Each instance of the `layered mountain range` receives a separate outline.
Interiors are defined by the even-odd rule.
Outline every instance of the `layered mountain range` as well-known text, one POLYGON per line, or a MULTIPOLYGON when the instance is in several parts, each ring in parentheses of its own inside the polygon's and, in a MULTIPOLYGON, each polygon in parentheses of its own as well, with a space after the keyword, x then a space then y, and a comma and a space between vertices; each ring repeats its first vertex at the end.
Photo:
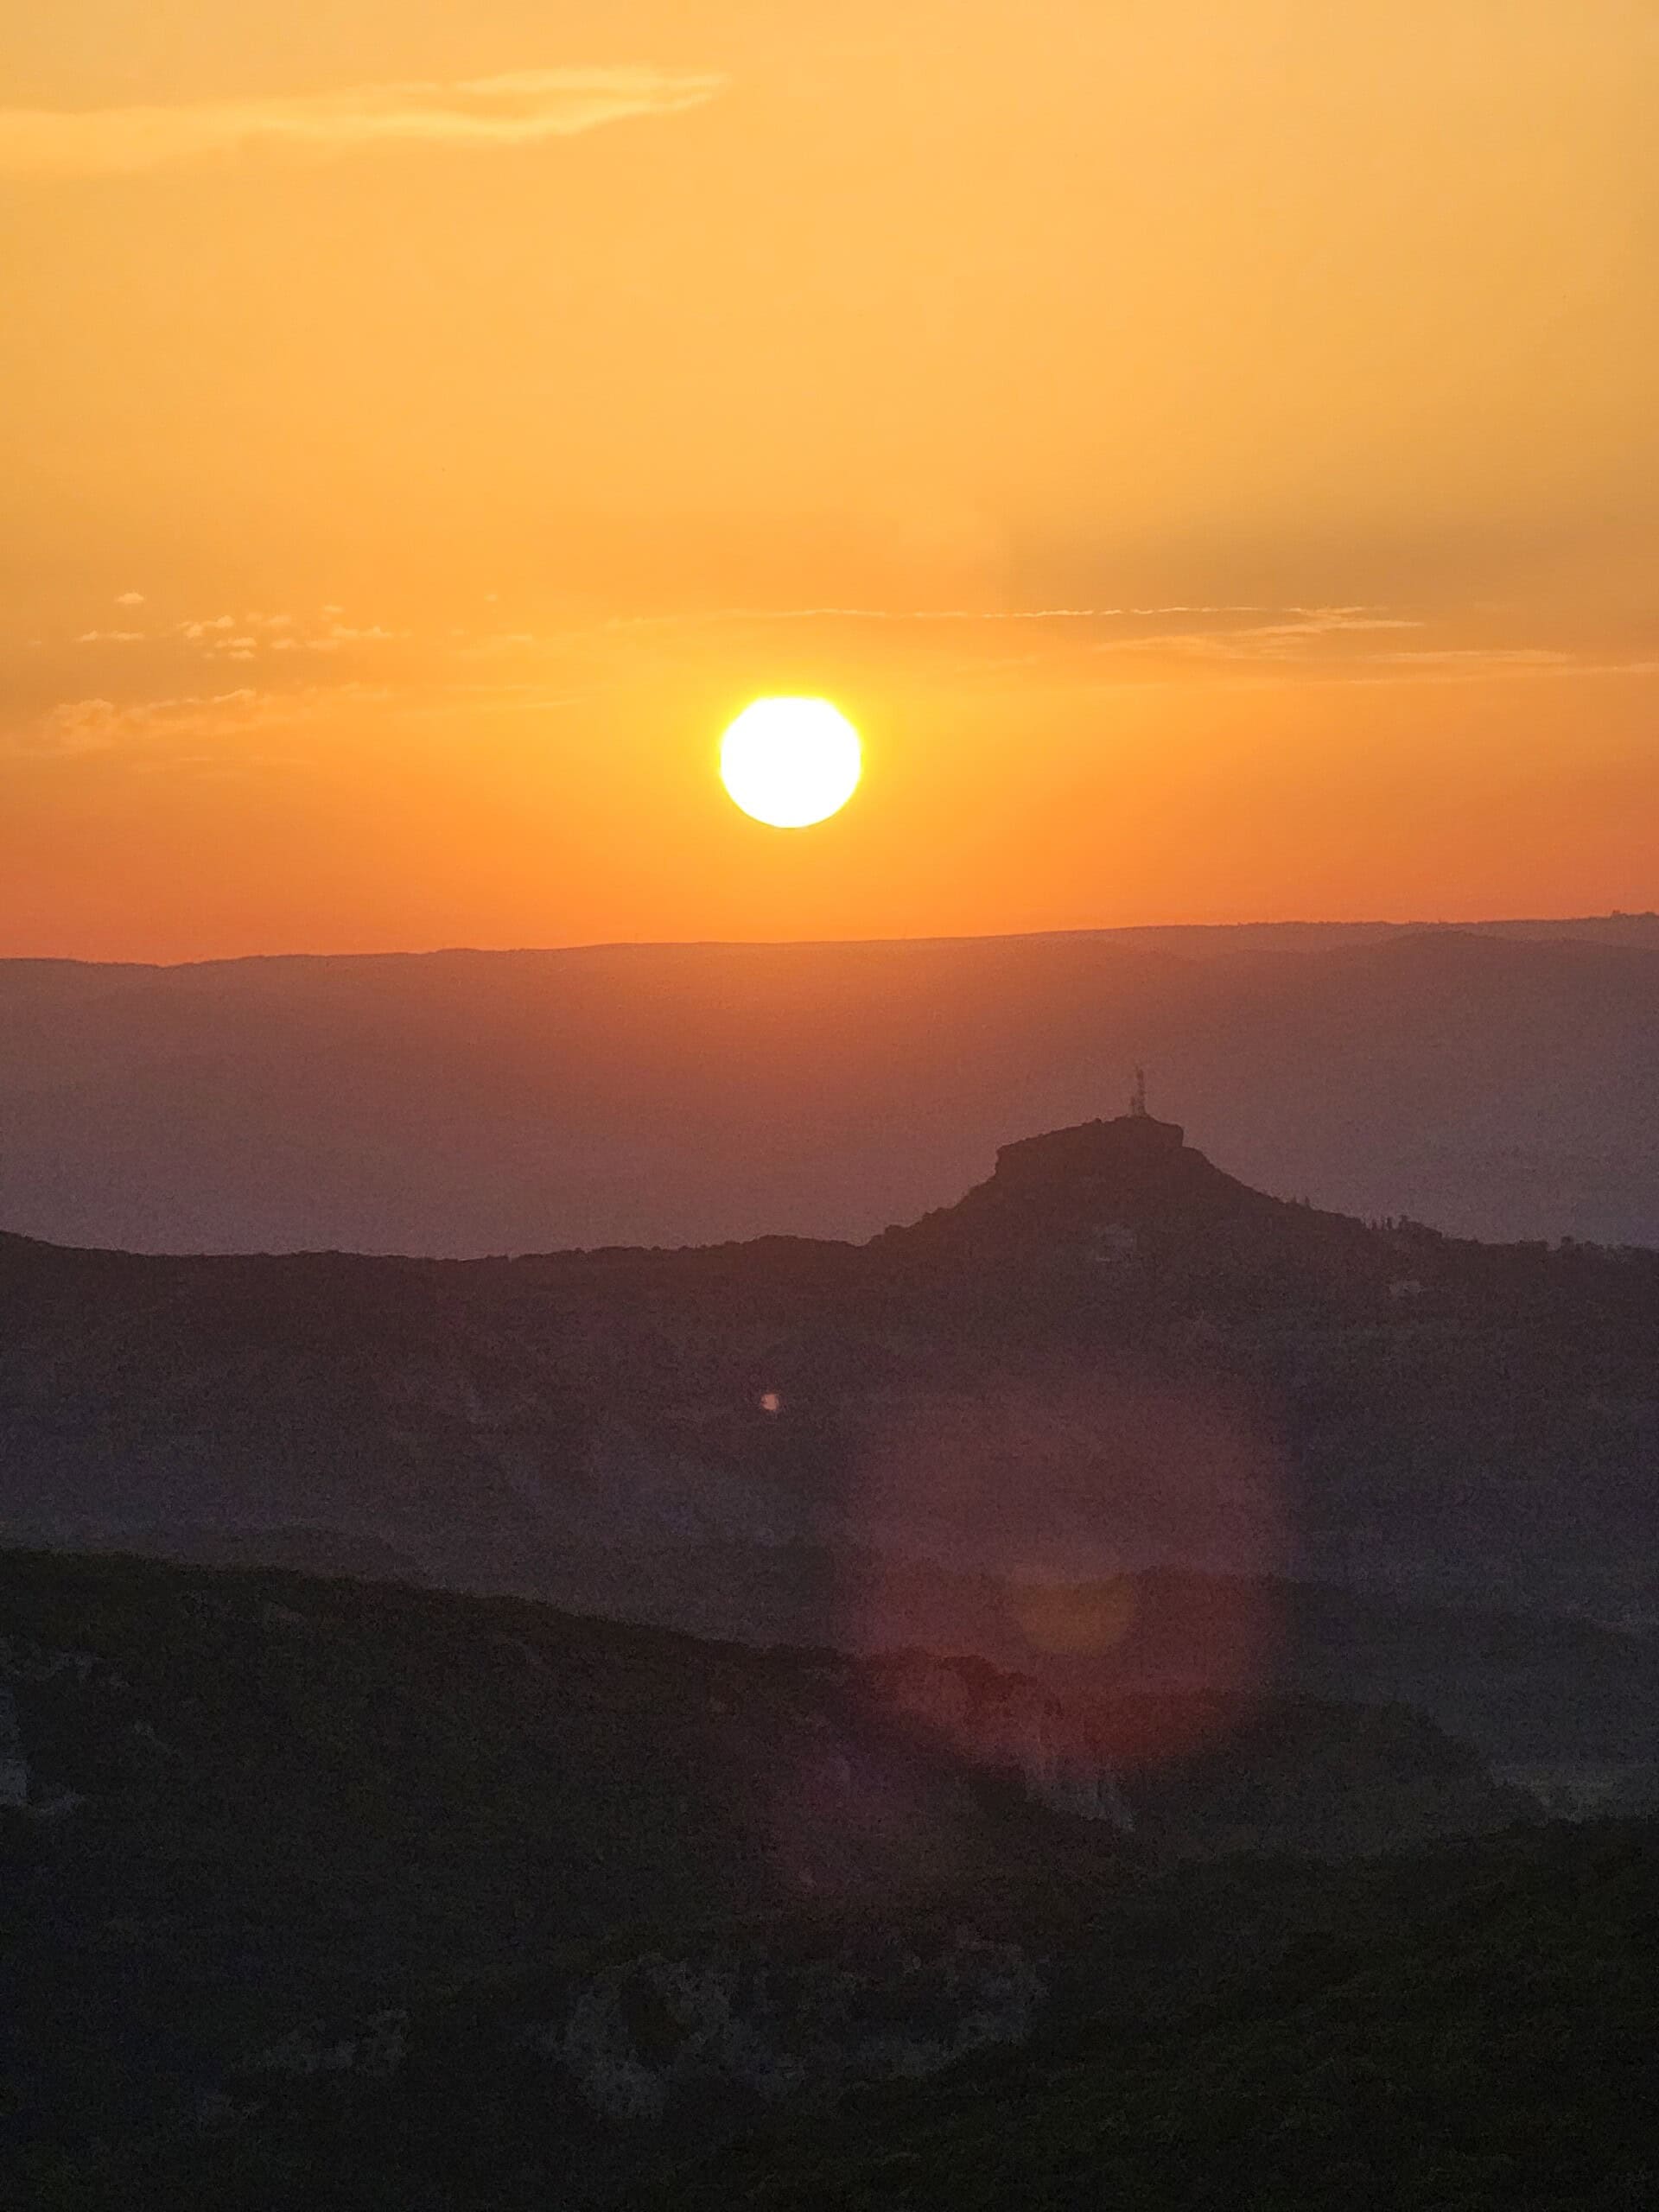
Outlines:
MULTIPOLYGON (((1542 1813, 1648 1808, 1658 1785, 1659 1252, 1573 1243, 1486 1244, 1264 1195, 1143 1109, 1010 1142, 960 1199, 856 1244, 797 1238, 461 1261, 339 1255, 156 1256, 0 1237, 0 2165, 29 2202, 271 2206, 301 2201, 632 2204, 677 2160, 731 2149, 742 2202, 741 2136, 887 2094, 903 2158, 904 2086, 1050 2050, 1109 2031, 1144 2054, 1149 2022, 1170 2024, 1156 2110, 1224 2028, 1243 1961, 1249 2019, 1323 2054, 1332 2005, 1364 2036, 1401 1944, 1402 2018, 1448 1941, 1475 1942, 1497 1897, 1529 1942, 1503 2005, 1541 2038, 1637 2017, 1647 1993, 1607 2015, 1607 1973, 1641 1929, 1651 1843, 1535 1845, 1542 1813), (1487 1832, 1496 1839, 1352 1879, 1297 1866, 1487 1832), (1567 1910, 1606 1893, 1589 1950, 1567 1910)), ((812 2152, 764 2139, 767 2170, 812 2152)), ((1274 2133, 1247 2100, 1241 2142, 1274 2133)), ((1120 2054, 1086 2095, 1127 2078, 1120 2054)))
POLYGON ((1602 1758, 1641 1758, 1654 1662, 1645 1630, 1659 1605, 1659 1255, 1637 1249, 1475 1244, 1401 1221, 1370 1224, 1251 1191, 1150 1115, 1133 1114, 1013 1143, 961 1201, 858 1246, 783 1238, 694 1250, 613 1249, 465 1262, 346 1256, 153 1257, 0 1240, 0 1535, 14 1541, 281 1565, 519 1594, 710 1633, 878 1649, 962 1650, 1092 1686, 1230 1694, 1276 1680, 1347 1694, 1356 1669, 1385 1695, 1439 1681, 1441 1714, 1509 1758, 1541 1756, 1587 1724, 1544 1684, 1570 1645, 1573 1678, 1624 1685, 1599 1704, 1602 1758))

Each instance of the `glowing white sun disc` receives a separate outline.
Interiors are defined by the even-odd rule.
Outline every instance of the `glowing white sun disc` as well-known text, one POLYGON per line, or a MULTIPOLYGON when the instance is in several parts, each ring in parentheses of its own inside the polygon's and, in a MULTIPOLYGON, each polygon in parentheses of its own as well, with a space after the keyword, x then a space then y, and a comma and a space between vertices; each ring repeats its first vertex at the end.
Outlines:
POLYGON ((725 787, 736 805, 757 821, 779 828, 804 828, 828 819, 848 802, 860 781, 862 763, 861 740, 850 722, 828 700, 804 697, 770 697, 753 702, 728 728, 721 747, 721 771, 725 787))

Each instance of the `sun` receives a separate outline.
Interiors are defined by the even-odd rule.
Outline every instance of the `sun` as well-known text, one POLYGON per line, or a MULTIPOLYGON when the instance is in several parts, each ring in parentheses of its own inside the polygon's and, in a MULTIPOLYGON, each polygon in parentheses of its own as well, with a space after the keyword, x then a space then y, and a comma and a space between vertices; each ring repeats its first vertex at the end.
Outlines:
POLYGON ((849 721, 829 701, 818 698, 779 696, 756 700, 729 726, 721 745, 721 773, 728 792, 739 808, 759 822, 779 828, 802 828, 822 823, 843 807, 859 785, 862 768, 861 741, 849 721))

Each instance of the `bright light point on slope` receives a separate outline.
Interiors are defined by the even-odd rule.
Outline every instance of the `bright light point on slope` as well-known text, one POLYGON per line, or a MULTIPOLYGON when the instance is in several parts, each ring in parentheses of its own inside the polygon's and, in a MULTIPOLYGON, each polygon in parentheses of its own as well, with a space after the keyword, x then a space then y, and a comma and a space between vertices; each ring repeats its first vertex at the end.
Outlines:
POLYGON ((801 697, 775 697, 757 701, 739 715, 725 734, 721 750, 721 772, 727 791, 740 808, 758 821, 778 828, 801 828, 818 823, 837 812, 853 795, 861 776, 861 747, 858 734, 846 717, 826 700, 801 697))

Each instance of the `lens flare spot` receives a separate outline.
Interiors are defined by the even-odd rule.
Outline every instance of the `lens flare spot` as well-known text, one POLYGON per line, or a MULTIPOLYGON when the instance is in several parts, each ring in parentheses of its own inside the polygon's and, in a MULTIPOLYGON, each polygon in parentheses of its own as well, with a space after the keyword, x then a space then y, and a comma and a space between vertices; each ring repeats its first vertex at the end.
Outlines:
POLYGON ((1034 1649, 1055 1656, 1097 1656, 1115 1649, 1130 1634, 1139 1609, 1139 1596, 1134 1581, 1125 1576, 1108 1581, 1074 1585, 1015 1580, 1009 1585, 1009 1609, 1020 1632, 1034 1649))

